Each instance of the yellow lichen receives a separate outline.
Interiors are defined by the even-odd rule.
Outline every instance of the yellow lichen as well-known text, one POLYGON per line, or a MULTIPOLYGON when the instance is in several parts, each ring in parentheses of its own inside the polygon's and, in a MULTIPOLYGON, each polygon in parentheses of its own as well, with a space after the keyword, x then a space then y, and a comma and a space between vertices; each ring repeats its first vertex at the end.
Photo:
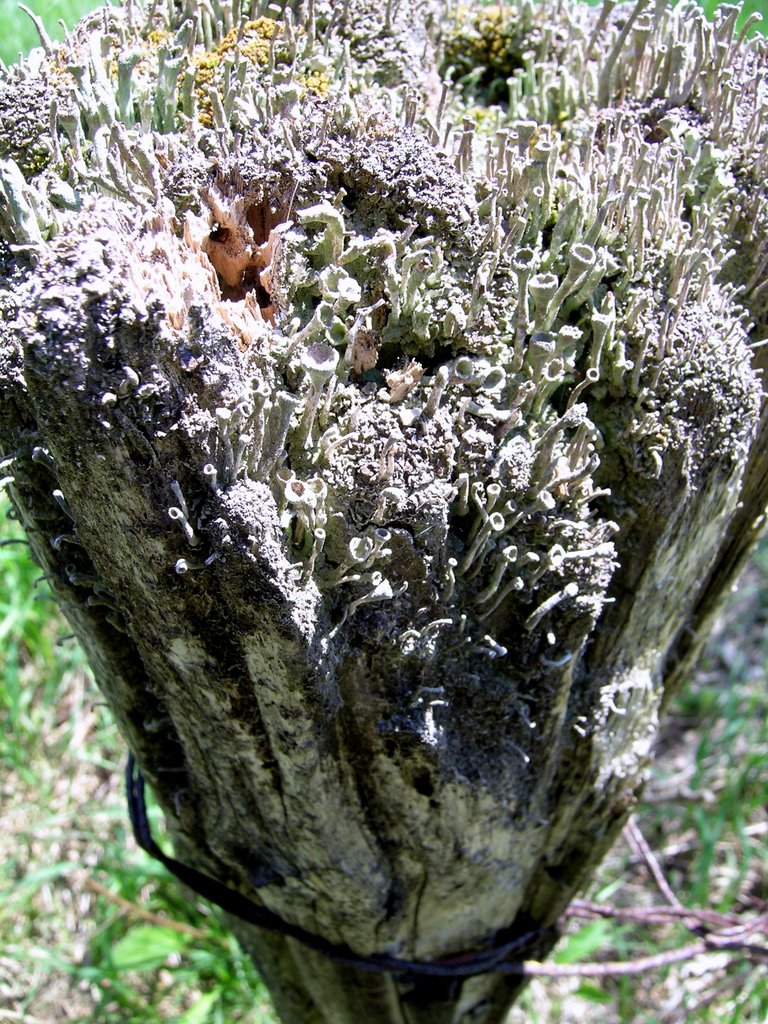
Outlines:
POLYGON ((303 86, 305 94, 310 93, 322 97, 327 96, 330 89, 331 82, 327 73, 323 71, 312 71, 307 74, 297 76, 297 81, 303 86))
POLYGON ((237 52, 255 66, 263 67, 267 65, 274 40, 280 37, 284 28, 272 18, 260 17, 258 19, 246 22, 243 27, 230 30, 215 47, 195 58, 193 64, 195 72, 195 90, 198 106, 198 120, 208 127, 213 123, 212 108, 209 91, 213 87, 219 70, 228 55, 237 52))
POLYGON ((169 32, 160 30, 153 30, 148 33, 147 40, 152 46, 156 48, 171 38, 169 32))

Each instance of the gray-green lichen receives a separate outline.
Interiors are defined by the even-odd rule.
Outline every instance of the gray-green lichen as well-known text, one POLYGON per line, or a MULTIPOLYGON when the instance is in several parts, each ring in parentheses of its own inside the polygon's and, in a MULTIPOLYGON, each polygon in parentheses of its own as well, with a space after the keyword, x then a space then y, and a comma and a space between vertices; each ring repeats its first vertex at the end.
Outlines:
MULTIPOLYGON (((634 793, 653 735, 666 661, 695 615, 696 601, 738 504, 760 420, 761 384, 751 351, 766 326, 766 43, 737 35, 734 9, 721 8, 713 25, 693 6, 523 3, 445 11, 441 4, 313 4, 300 16, 268 9, 249 19, 225 2, 183 16, 155 6, 148 22, 131 6, 105 13, 0 82, 0 228, 19 275, 2 302, 3 367, 24 364, 25 383, 2 369, 2 455, 16 458, 19 505, 44 499, 25 461, 33 443, 48 450, 76 541, 53 544, 47 563, 63 588, 99 583, 88 598, 132 644, 176 726, 191 779, 215 774, 184 729, 190 702, 225 747, 227 706, 262 738, 236 765, 260 794, 282 772, 280 800, 263 797, 273 860, 287 880, 270 904, 286 911, 308 903, 317 929, 364 949, 382 943, 428 955, 462 946, 523 913, 545 919, 608 842, 634 793), (327 847, 315 864, 286 808, 323 764, 320 751, 361 744, 367 763, 350 760, 324 798, 328 815, 355 816, 356 799, 400 848, 362 829, 347 855, 365 881, 347 918, 334 902, 346 855, 315 821, 327 847), (447 836, 456 836, 474 902, 470 916, 452 905, 456 877, 439 873, 447 836), (215 614, 232 675, 210 685, 204 622, 215 614), (136 461, 96 511, 89 495, 120 450, 136 461), (194 644, 170 610, 176 598, 197 616, 194 644), (405 839, 381 808, 397 804, 415 825, 405 839), (228 626, 211 595, 237 593, 228 626), (142 558, 122 549, 116 525, 130 534, 142 558), (244 594, 263 612, 263 625, 249 619, 244 594), (465 826, 484 817, 495 840, 465 826), (406 894, 421 878, 417 912, 406 894), (296 672, 296 692, 279 689, 296 672)), ((241 823, 223 815, 210 849, 234 871, 241 823)))

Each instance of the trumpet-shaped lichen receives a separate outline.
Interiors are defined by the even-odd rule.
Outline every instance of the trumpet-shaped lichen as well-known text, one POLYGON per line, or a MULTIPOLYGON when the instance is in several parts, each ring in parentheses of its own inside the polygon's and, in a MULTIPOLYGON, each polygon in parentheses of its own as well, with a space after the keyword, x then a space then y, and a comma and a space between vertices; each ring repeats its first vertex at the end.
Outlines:
MULTIPOLYGON (((480 838, 466 856, 531 873, 543 848, 569 854, 587 798, 548 814, 553 791, 568 792, 572 766, 595 775, 613 821, 647 752, 651 730, 622 724, 634 699, 652 721, 662 701, 665 664, 686 629, 756 459, 762 388, 758 370, 766 316, 768 126, 764 100, 768 46, 741 39, 728 9, 711 24, 692 5, 515 3, 449 12, 439 3, 351 3, 239 12, 239 5, 153 6, 145 24, 133 6, 109 12, 5 76, 0 89, 0 231, 17 275, 1 301, 4 366, 29 365, 9 408, 34 408, 55 434, 58 405, 37 397, 56 373, 66 394, 85 395, 93 458, 75 457, 65 443, 46 497, 57 578, 91 586, 99 576, 53 488, 78 520, 89 485, 82 475, 113 451, 137 453, 128 481, 145 503, 130 528, 153 537, 133 572, 148 594, 189 598, 196 623, 215 613, 213 592, 228 572, 257 611, 219 632, 230 653, 220 707, 273 701, 285 634, 305 643, 284 674, 308 672, 314 689, 300 700, 365 732, 385 777, 397 760, 412 813, 427 790, 474 781, 504 807, 505 822, 535 810, 540 847, 489 855, 480 838)), ((126 576, 110 581, 104 621, 135 640, 149 663, 176 647, 164 614, 148 625, 120 597, 126 576)), ((306 885, 319 920, 334 920, 332 880, 344 859, 339 851, 306 885)), ((275 698, 273 744, 306 712, 293 691, 275 698)), ((517 912, 523 884, 510 874, 502 906, 484 906, 499 928, 517 912)), ((437 888, 410 915, 429 913, 452 932, 437 888)), ((196 694, 206 657, 195 655, 184 684, 196 694)), ((302 779, 314 779, 313 745, 301 739, 302 779)), ((392 931, 394 944, 409 930, 405 912, 392 931)))
MULTIPOLYGON (((6 131, 7 168, 2 179, 6 236, 36 246, 79 223, 82 203, 108 220, 111 202, 142 255, 129 276, 147 308, 162 308, 168 337, 180 340, 201 315, 215 315, 252 364, 253 395, 239 396, 247 415, 220 417, 206 476, 215 493, 250 473, 269 483, 279 508, 288 557, 306 566, 302 584, 356 610, 367 603, 373 573, 385 573, 404 626, 424 613, 467 616, 463 636, 472 641, 471 621, 502 630, 512 604, 532 632, 568 608, 594 622, 601 612, 625 514, 603 454, 618 417, 634 439, 633 473, 658 478, 675 443, 671 407, 684 416, 696 353, 708 333, 743 345, 749 326, 728 282, 714 284, 718 268, 745 261, 746 243, 735 249, 746 146, 766 145, 757 110, 747 117, 752 86, 720 96, 711 84, 734 28, 707 25, 693 8, 663 11, 651 24, 640 1, 623 21, 613 12, 561 16, 571 45, 548 50, 552 13, 526 5, 459 12, 446 37, 444 60, 461 79, 512 74, 507 92, 485 95, 490 113, 479 123, 467 115, 477 95, 446 94, 420 125, 366 110, 386 89, 349 62, 349 35, 263 16, 238 25, 167 21, 161 13, 143 36, 121 11, 104 20, 111 33, 85 51, 77 36, 43 58, 3 109, 29 108, 69 46, 70 95, 52 101, 50 167, 38 182, 40 144, 6 131), (366 557, 364 573, 346 568, 349 545, 393 523, 412 550, 407 574, 386 545, 366 557), (123 54, 132 41, 137 58, 114 67, 116 39, 123 54), (522 22, 532 30, 524 55, 514 56, 522 22), (675 38, 665 62, 653 40, 675 38), (313 500, 287 500, 286 481, 313 500), (56 201, 56 175, 72 201, 56 201), (306 94, 310 77, 326 101, 306 94)), ((757 407, 741 377, 719 381, 725 410, 735 386, 751 410, 757 407)), ((757 44, 729 66, 734 82, 763 56, 757 44)), ((717 433, 722 456, 734 429, 717 433)), ((390 590, 376 582, 371 592, 384 602, 390 590)))
POLYGON ((212 109, 212 93, 220 92, 235 63, 246 61, 259 68, 264 68, 272 60, 280 59, 276 49, 283 27, 273 18, 262 17, 232 29, 212 48, 199 56, 195 55, 192 62, 192 72, 197 103, 198 116, 203 124, 210 126, 213 122, 212 109))

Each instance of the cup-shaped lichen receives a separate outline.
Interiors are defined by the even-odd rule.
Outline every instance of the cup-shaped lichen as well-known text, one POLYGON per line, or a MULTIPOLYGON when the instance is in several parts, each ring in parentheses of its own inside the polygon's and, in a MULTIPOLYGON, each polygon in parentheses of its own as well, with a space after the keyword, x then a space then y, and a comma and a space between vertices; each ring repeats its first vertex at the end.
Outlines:
MULTIPOLYGON (((668 688, 750 543, 765 502, 759 344, 766 326, 766 44, 737 33, 734 8, 708 23, 696 7, 519 3, 447 11, 426 0, 382 5, 356 1, 242 13, 238 5, 105 10, 3 74, 0 90, 0 225, 4 265, 0 435, 18 514, 167 813, 178 847, 208 872, 237 882, 287 918, 362 953, 378 950, 427 958, 484 944, 497 931, 550 924, 609 844, 634 800, 668 688)), ((278 941, 245 931, 288 1019, 299 1020, 285 985, 307 986, 299 963, 286 973, 278 941)), ((463 997, 478 1019, 495 1020, 513 988, 488 977, 463 997)), ((332 968, 311 962, 329 993, 332 968)))

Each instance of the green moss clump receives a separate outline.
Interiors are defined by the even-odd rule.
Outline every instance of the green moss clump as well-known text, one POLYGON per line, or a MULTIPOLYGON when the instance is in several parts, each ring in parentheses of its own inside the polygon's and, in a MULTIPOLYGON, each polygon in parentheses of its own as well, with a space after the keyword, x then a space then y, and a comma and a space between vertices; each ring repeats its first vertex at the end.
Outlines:
POLYGON ((479 9, 468 7, 460 8, 456 21, 446 39, 441 72, 463 85, 465 93, 475 98, 479 104, 488 105, 504 103, 508 97, 507 79, 517 70, 524 67, 522 52, 532 47, 532 40, 529 35, 532 25, 526 5, 515 6, 495 4, 479 9))

